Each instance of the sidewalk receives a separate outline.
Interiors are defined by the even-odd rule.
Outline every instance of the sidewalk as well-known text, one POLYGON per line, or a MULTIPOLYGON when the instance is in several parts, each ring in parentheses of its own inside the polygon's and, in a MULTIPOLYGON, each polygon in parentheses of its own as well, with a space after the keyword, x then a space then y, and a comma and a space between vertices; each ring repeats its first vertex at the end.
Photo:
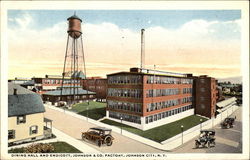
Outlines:
MULTIPOLYGON (((165 152, 154 147, 148 145, 134 138, 132 138, 126 134, 124 130, 122 136, 120 133, 121 129, 116 127, 110 126, 89 118, 88 121, 84 119, 86 119, 86 118, 68 111, 65 111, 65 112, 61 109, 52 106, 50 107, 46 107, 46 111, 44 114, 45 117, 50 119, 53 120, 53 127, 76 139, 81 141, 85 144, 103 153, 156 153, 165 152), (112 135, 115 139, 112 145, 112 146, 103 145, 100 147, 95 143, 92 141, 82 141, 81 138, 81 134, 82 132, 86 132, 89 128, 94 127, 99 127, 106 127, 112 129, 112 135)), ((144 137, 141 137, 137 135, 138 137, 142 138, 144 137)))
MULTIPOLYGON (((168 151, 178 147, 178 146, 182 145, 181 134, 179 134, 161 143, 159 143, 132 133, 125 130, 122 131, 122 136, 125 136, 129 138, 134 140, 152 147, 156 149, 158 149, 162 151, 168 151)), ((183 133, 184 139, 184 143, 190 140, 199 134, 200 130, 199 131, 200 126, 198 125, 192 128, 191 128, 183 133)), ((83 121, 87 121, 87 118, 83 116, 77 114, 60 108, 48 105, 45 106, 48 107, 48 108, 59 111, 74 117, 83 121)), ((108 125, 98 121, 88 118, 88 122, 93 124, 91 125, 94 125, 109 128, 113 129, 111 130, 119 134, 121 134, 121 129, 117 127, 108 125)), ((204 122, 202 127, 205 129, 211 128, 211 126, 216 124, 219 123, 221 119, 225 117, 228 115, 224 114, 223 115, 220 119, 219 116, 217 118, 213 120, 211 119, 206 122, 204 122)), ((237 110, 237 106, 236 108, 231 108, 233 109, 232 111, 230 107, 230 111, 235 112, 233 111, 237 110)), ((231 112, 229 115, 232 114, 231 112)))

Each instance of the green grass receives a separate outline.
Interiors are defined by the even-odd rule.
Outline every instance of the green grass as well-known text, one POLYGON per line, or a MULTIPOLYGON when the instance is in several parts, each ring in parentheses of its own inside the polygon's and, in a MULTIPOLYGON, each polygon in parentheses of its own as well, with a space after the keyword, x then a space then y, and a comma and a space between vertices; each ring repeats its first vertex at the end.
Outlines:
POLYGON ((106 108, 106 103, 96 102, 92 101, 88 103, 90 104, 88 106, 87 102, 81 103, 79 103, 73 106, 71 110, 79 114, 84 116, 88 116, 89 118, 97 120, 102 118, 106 116, 106 111, 105 106, 106 108), (88 111, 87 109, 88 107, 88 111))
POLYGON ((24 147, 20 147, 22 148, 13 148, 9 150, 8 149, 8 153, 24 153, 24 147))
MULTIPOLYGON (((50 153, 83 153, 77 149, 69 144, 65 142, 50 142, 52 143, 49 143, 53 145, 55 150, 52 152, 50 153)), ((24 153, 24 151, 25 147, 22 147, 20 148, 11 149, 7 152, 10 153, 24 153)))
POLYGON ((144 131, 141 130, 130 126, 126 125, 110 120, 106 119, 101 121, 102 122, 111 125, 116 126, 120 128, 122 125, 122 129, 123 129, 141 136, 152 140, 157 142, 161 142, 170 138, 180 133, 181 133, 181 125, 185 126, 184 127, 184 131, 197 125, 200 124, 200 119, 202 119, 204 123, 204 121, 208 120, 204 118, 199 116, 193 115, 188 117, 187 117, 177 121, 167 124, 154 128, 144 131))
POLYGON ((71 145, 65 142, 51 142, 53 143, 49 143, 52 144, 54 146, 55 150, 54 149, 53 153, 83 153, 71 145))

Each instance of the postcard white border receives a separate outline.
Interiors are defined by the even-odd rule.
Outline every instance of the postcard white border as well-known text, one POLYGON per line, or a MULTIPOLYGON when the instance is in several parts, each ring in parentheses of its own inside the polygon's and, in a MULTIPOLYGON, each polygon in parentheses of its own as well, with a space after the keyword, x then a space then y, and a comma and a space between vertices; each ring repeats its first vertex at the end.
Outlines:
MULTIPOLYGON (((7 123, 7 103, 8 101, 6 91, 7 93, 8 58, 7 12, 10 9, 16 9, 25 10, 29 9, 36 10, 62 10, 76 9, 74 10, 83 9, 104 9, 113 10, 117 9, 132 10, 136 9, 139 10, 172 10, 176 9, 195 10, 207 10, 233 9, 237 9, 241 10, 242 18, 241 50, 242 54, 241 59, 241 63, 243 79, 243 103, 244 107, 243 116, 243 135, 242 140, 243 154, 199 154, 187 153, 183 154, 167 153, 167 159, 216 159, 247 159, 249 156, 249 53, 249 14, 249 1, 176 1, 104 1, 41 1, 2 1, 1 4, 1 72, 1 145, 1 158, 8 159, 14 159, 5 153, 7 153, 7 135, 6 128, 8 128, 7 123)), ((112 160, 117 158, 108 158, 112 160)), ((157 159, 152 157, 151 157, 153 159, 157 159)))

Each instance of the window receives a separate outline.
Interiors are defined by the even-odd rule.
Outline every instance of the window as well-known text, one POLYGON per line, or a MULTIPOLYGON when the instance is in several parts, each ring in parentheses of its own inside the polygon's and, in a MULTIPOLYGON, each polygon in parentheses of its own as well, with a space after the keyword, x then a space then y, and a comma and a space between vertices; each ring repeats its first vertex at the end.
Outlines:
POLYGON ((205 109, 205 105, 203 104, 200 105, 201 109, 205 109))
POLYGON ((15 139, 15 130, 8 130, 8 139, 15 139))
POLYGON ((201 93, 202 92, 205 92, 205 88, 200 88, 201 93))
POLYGON ((17 116, 17 124, 24 123, 26 123, 26 116, 24 115, 20 116, 17 116))
POLYGON ((31 126, 30 129, 30 135, 35 134, 39 133, 38 132, 38 126, 31 126))
POLYGON ((146 124, 148 124, 148 117, 146 117, 146 124))
POLYGON ((111 84, 140 84, 142 83, 142 79, 141 75, 123 75, 119 76, 115 75, 117 76, 112 76, 108 77, 108 83, 111 84))
POLYGON ((205 79, 200 79, 201 84, 202 83, 205 83, 205 79))
POLYGON ((154 121, 157 121, 157 115, 154 115, 154 121))

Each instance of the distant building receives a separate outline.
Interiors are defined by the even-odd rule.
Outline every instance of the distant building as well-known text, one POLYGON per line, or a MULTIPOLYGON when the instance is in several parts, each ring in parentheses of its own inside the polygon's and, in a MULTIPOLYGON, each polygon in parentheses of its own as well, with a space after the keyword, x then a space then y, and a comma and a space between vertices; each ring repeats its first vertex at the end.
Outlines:
POLYGON ((85 79, 81 82, 83 82, 82 86, 84 87, 82 88, 96 93, 96 100, 99 101, 106 101, 107 93, 107 80, 106 78, 94 77, 90 77, 92 78, 85 79))
MULTIPOLYGON (((38 90, 40 94, 42 94, 48 91, 52 91, 58 89, 56 88, 61 87, 62 83, 62 77, 50 77, 46 75, 45 78, 34 78, 36 77, 32 78, 33 82, 34 80, 35 86, 38 90)), ((69 78, 65 78, 64 81, 64 86, 70 86, 74 85, 79 86, 82 84, 81 80, 73 80, 69 78)))
POLYGON ((197 77, 194 77, 194 86, 195 90, 194 95, 195 99, 194 103, 195 109, 195 114, 197 114, 210 118, 215 117, 216 107, 216 100, 219 98, 217 97, 218 93, 217 86, 215 78, 209 77, 205 75, 197 77))
POLYGON ((44 121, 47 127, 47 122, 50 122, 52 126, 52 121, 47 119, 45 121, 43 113, 45 112, 45 109, 42 101, 40 95, 37 94, 31 91, 13 83, 9 82, 8 85, 8 141, 9 145, 14 144, 31 141, 44 138, 45 137, 49 137, 52 135, 51 131, 52 130, 44 126, 44 121))
POLYGON ((19 85, 27 89, 31 90, 35 92, 39 91, 38 90, 35 86, 35 84, 34 80, 30 80, 26 82, 25 82, 19 85))
POLYGON ((216 105, 216 109, 217 113, 218 114, 225 111, 229 108, 233 106, 233 105, 237 105, 237 98, 236 97, 233 97, 226 99, 217 103, 216 105))
POLYGON ((15 84, 22 84, 31 80, 30 78, 14 77, 16 78, 14 79, 9 79, 8 82, 11 82, 15 84))
POLYGON ((65 104, 69 104, 74 101, 75 102, 80 103, 84 101, 89 100, 95 99, 95 97, 96 93, 94 92, 88 91, 83 89, 79 87, 75 90, 75 94, 73 88, 69 87, 68 88, 64 87, 61 95, 61 89, 59 89, 52 91, 48 91, 44 93, 43 92, 42 98, 45 103, 47 102, 51 102, 53 106, 54 105, 57 105, 55 106, 61 105, 57 102, 63 101, 67 103, 65 104), (61 98, 62 96, 62 100, 61 98))
POLYGON ((178 120, 183 118, 194 114, 193 99, 194 101, 193 92, 193 79, 191 75, 158 71, 143 69, 135 68, 131 68, 129 72, 120 72, 112 74, 107 75, 108 81, 107 104, 106 112, 106 116, 110 119, 120 122, 121 116, 123 123, 140 129, 145 130, 178 120))

